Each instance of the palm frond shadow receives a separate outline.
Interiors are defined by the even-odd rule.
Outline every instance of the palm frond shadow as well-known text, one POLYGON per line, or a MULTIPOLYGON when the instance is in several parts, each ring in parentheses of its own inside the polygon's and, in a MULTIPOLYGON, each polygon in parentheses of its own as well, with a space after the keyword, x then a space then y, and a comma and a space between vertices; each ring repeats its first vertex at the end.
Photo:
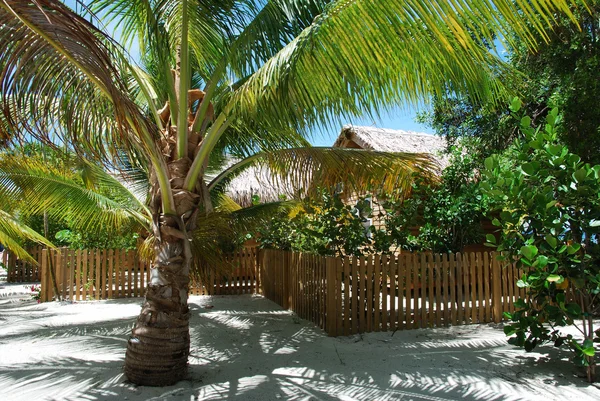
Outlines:
MULTIPOLYGON (((0 336, 0 354, 7 357, 0 362, 0 387, 9 399, 33 399, 43 391, 48 400, 112 400, 131 399, 158 400, 168 396, 186 399, 218 400, 259 398, 266 400, 278 398, 292 400, 308 399, 331 400, 346 397, 360 400, 375 399, 382 400, 403 398, 438 400, 460 399, 481 400, 527 397, 532 394, 552 398, 549 393, 554 387, 538 388, 535 381, 538 374, 562 386, 561 391, 569 397, 581 396, 576 387, 588 386, 581 380, 568 378, 572 368, 570 362, 553 356, 551 361, 536 354, 515 353, 502 337, 482 339, 476 335, 477 326, 460 328, 458 336, 446 329, 433 329, 346 337, 330 338, 311 324, 258 295, 191 297, 191 352, 189 377, 175 386, 160 388, 138 387, 128 383, 122 373, 125 343, 134 318, 115 317, 108 314, 87 324, 78 324, 43 313, 35 313, 28 320, 28 331, 0 336), (10 356, 9 350, 22 349, 27 355, 10 356), (488 365, 475 364, 483 358, 488 365)), ((139 303, 139 298, 106 302, 107 307, 133 307, 139 303)), ((3 305, 0 316, 12 306, 3 305)), ((35 308, 21 308, 24 314, 35 308)))

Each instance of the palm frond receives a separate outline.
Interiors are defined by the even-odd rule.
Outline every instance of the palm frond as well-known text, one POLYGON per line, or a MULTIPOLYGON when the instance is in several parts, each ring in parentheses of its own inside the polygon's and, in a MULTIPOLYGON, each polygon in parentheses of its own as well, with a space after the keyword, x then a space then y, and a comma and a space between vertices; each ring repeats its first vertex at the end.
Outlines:
POLYGON ((21 245, 23 241, 28 240, 42 244, 48 247, 54 248, 54 245, 44 237, 29 227, 21 223, 13 216, 0 208, 0 243, 17 256, 18 258, 26 260, 30 262, 37 263, 21 245))
POLYGON ((295 200, 288 200, 284 201, 272 202, 263 203, 243 208, 230 212, 233 227, 236 233, 240 234, 250 232, 255 230, 259 227, 268 224, 275 216, 288 215, 294 215, 304 209, 302 202, 295 200))
POLYGON ((571 14, 568 7, 574 1, 535 0, 528 2, 505 0, 459 0, 451 2, 432 0, 395 0, 383 2, 376 0, 345 0, 332 2, 314 22, 262 66, 236 93, 230 105, 232 115, 269 122, 275 127, 285 122, 301 130, 328 123, 335 119, 370 113, 376 115, 392 104, 413 104, 427 100, 431 96, 467 92, 476 100, 492 95, 502 99, 504 91, 502 83, 494 77, 507 66, 481 43, 483 38, 492 43, 495 36, 510 38, 513 31, 531 47, 535 47, 534 31, 544 33, 544 17, 552 20, 554 11, 571 14), (542 18, 531 14, 532 6, 542 14, 542 18))
POLYGON ((247 122, 239 120, 232 123, 223 134, 212 152, 225 152, 231 156, 237 158, 243 158, 251 156, 259 152, 266 152, 275 151, 284 148, 297 148, 310 146, 310 143, 297 131, 289 127, 282 127, 278 129, 263 127, 258 123, 254 121, 247 122))
POLYGON ((117 180, 97 167, 89 166, 83 170, 85 178, 72 172, 55 168, 37 160, 26 158, 12 157, 8 158, 0 158, 0 193, 13 200, 23 200, 16 206, 25 214, 40 214, 46 211, 49 216, 61 219, 67 219, 73 227, 91 231, 99 229, 116 230, 125 226, 144 230, 148 228, 150 223, 149 212, 141 202, 117 180), (103 191, 111 196, 102 195, 103 191))
POLYGON ((51 143, 57 143, 56 137, 61 138, 83 154, 111 159, 115 156, 116 148, 138 147, 153 155, 159 154, 151 137, 157 134, 156 128, 144 115, 130 98, 124 79, 119 72, 128 68, 117 64, 125 60, 118 45, 87 21, 59 2, 44 0, 33 2, 2 0, 0 6, 0 90, 3 94, 1 113, 13 133, 26 133, 51 143))
MULTIPOLYGON (((333 191, 342 189, 349 195, 356 192, 377 191, 391 192, 394 190, 400 193, 409 191, 415 174, 428 179, 435 180, 439 172, 439 168, 431 155, 410 153, 388 153, 354 149, 306 147, 280 150, 260 153, 236 163, 224 171, 209 183, 209 190, 216 193, 235 192, 235 188, 228 188, 237 175, 252 168, 250 174, 254 173, 259 185, 269 188, 270 192, 275 192, 275 201, 278 195, 284 195, 289 198, 296 199, 315 194, 318 189, 323 188, 333 191)), ((247 176, 247 182, 252 178, 247 176)))
POLYGON ((325 10, 325 6, 331 1, 321 0, 264 0, 256 2, 255 8, 256 12, 248 16, 250 22, 242 28, 244 29, 231 41, 228 59, 229 67, 239 76, 247 76, 253 73, 268 60, 277 54, 283 46, 291 41, 313 22, 316 17, 325 10))

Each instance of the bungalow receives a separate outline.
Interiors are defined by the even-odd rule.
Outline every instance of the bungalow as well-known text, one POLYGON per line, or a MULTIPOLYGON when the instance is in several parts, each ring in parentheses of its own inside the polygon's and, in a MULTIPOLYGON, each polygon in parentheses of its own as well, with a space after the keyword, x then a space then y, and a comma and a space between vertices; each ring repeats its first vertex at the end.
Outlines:
MULTIPOLYGON (((345 125, 332 146, 335 148, 364 149, 383 152, 398 153, 409 153, 430 154, 443 170, 449 163, 448 156, 443 153, 446 145, 445 140, 437 136, 413 131, 395 130, 370 127, 345 125)), ((274 179, 265 167, 248 168, 230 183, 227 194, 243 207, 252 204, 252 196, 258 196, 262 202, 277 201, 282 194, 288 198, 293 197, 296 190, 282 179, 274 179)), ((366 229, 372 225, 379 227, 384 225, 383 219, 377 216, 385 214, 377 202, 373 202, 373 218, 367 220, 364 224, 366 229)), ((481 244, 467 246, 463 251, 478 251, 489 250, 481 244)), ((495 229, 488 220, 483 220, 482 225, 484 232, 491 233, 495 229)), ((418 234, 419 227, 412 227, 413 234, 418 234)), ((356 199, 356 196, 351 196, 349 200, 356 199)))

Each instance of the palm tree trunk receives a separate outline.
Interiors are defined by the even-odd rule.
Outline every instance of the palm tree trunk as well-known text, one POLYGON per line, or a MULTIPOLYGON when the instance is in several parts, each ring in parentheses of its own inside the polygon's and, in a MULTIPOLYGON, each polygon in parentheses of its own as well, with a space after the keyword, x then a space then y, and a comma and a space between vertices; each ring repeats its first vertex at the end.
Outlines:
POLYGON ((190 314, 188 304, 189 275, 191 264, 191 252, 187 234, 194 229, 194 225, 199 196, 181 189, 185 175, 189 169, 190 162, 188 158, 169 163, 169 170, 175 201, 176 215, 167 215, 156 213, 160 208, 160 193, 157 184, 153 184, 153 201, 151 205, 153 212, 153 227, 155 239, 155 262, 151 269, 151 277, 146 292, 145 301, 129 340, 125 361, 125 374, 131 382, 141 385, 158 386, 171 385, 183 379, 187 373, 187 363, 190 345, 189 326, 190 314))

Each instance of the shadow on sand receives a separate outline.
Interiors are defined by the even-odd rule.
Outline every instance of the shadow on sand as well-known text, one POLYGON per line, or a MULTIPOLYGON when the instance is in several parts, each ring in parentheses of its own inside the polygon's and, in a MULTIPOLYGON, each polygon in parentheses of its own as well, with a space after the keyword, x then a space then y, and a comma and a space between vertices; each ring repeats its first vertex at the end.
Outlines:
POLYGON ((132 299, 100 302, 105 312, 95 316, 97 303, 45 307, 31 303, 4 302, 0 306, 1 326, 11 325, 11 329, 0 331, 0 399, 5 400, 267 400, 396 400, 400 399, 431 400, 559 399, 577 399, 581 401, 600 391, 590 387, 581 379, 573 378, 574 371, 570 363, 554 356, 552 362, 541 354, 526 354, 507 345, 501 331, 485 326, 466 326, 455 328, 376 333, 331 339, 310 324, 261 297, 247 295, 234 297, 192 297, 189 304, 192 310, 190 371, 187 379, 174 386, 161 388, 138 387, 126 381, 122 369, 126 341, 141 299, 132 299), (499 334, 482 338, 480 330, 499 334), (63 314, 80 318, 61 319, 63 314))

